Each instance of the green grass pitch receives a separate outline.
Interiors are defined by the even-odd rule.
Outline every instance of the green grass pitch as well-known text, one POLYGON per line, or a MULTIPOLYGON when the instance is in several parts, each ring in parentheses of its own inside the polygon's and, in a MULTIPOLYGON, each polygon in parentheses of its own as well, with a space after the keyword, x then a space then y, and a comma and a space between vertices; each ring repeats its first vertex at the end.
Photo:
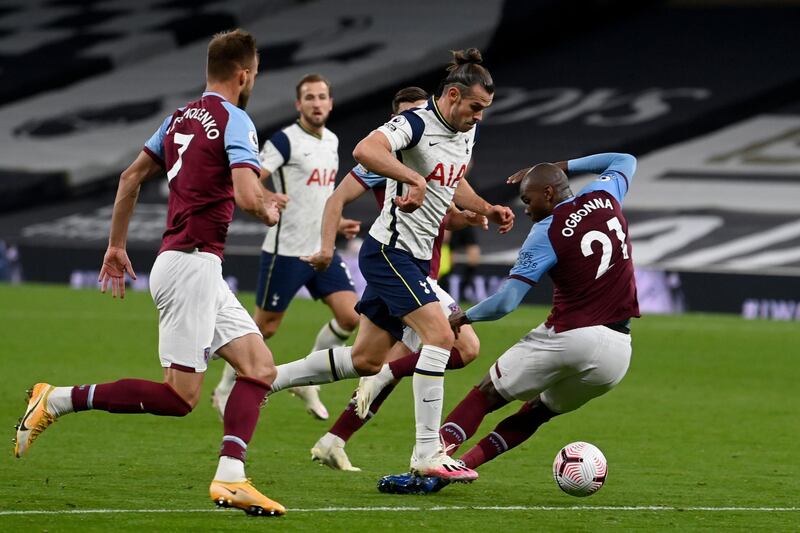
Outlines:
MULTIPOLYGON (((279 529, 290 531, 463 530, 475 527, 498 531, 698 530, 795 531, 800 527, 800 465, 795 448, 800 431, 799 359, 800 331, 796 323, 749 321, 713 315, 649 316, 633 323, 633 360, 628 375, 616 389, 575 412, 550 421, 527 443, 480 468, 475 484, 451 486, 431 497, 380 495, 374 486, 381 475, 406 471, 413 440, 413 406, 409 380, 399 386, 374 419, 346 447, 353 463, 364 470, 359 473, 336 472, 310 462, 309 449, 330 424, 309 418, 298 400, 284 393, 273 396, 265 410, 250 447, 248 473, 260 489, 290 509, 282 519, 251 518, 236 510, 214 510, 206 489, 214 471, 222 427, 207 398, 221 371, 221 362, 211 363, 204 399, 192 415, 181 419, 93 412, 67 416, 45 432, 25 459, 12 458, 13 426, 22 413, 24 390, 39 379, 62 385, 109 381, 124 377, 159 378, 156 311, 147 293, 129 293, 123 302, 97 292, 45 286, 0 287, 0 377, 0 427, 4 428, 7 449, 0 460, 0 531, 241 531, 279 529), (576 439, 596 443, 609 460, 609 478, 603 490, 583 500, 561 493, 551 478, 551 463, 559 447, 576 439), (111 509, 168 511, 111 513, 111 509)), ((468 368, 447 375, 445 412, 449 412, 503 350, 544 319, 547 309, 526 307, 498 322, 477 325, 482 344, 481 357, 468 368)), ((328 314, 324 305, 296 300, 271 346, 279 363, 306 355, 328 314)), ((347 401, 355 381, 323 386, 322 398, 335 418, 347 401)), ((483 436, 516 407, 511 406, 487 418, 477 437, 483 436)), ((242 301, 250 308, 253 296, 245 294, 242 301)))

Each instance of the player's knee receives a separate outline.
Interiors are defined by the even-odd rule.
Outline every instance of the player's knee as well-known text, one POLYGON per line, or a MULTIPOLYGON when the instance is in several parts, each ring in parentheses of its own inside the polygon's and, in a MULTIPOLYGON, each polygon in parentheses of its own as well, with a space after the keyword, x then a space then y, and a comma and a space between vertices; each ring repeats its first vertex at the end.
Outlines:
POLYGON ((427 334, 423 340, 423 343, 426 344, 440 347, 448 350, 452 348, 454 344, 455 338, 453 331, 448 328, 441 328, 427 334))
POLYGON ((350 331, 354 331, 357 327, 359 323, 359 317, 353 309, 352 312, 336 317, 336 321, 343 330, 350 331))
POLYGON ((174 395, 174 400, 166 403, 171 404, 169 408, 169 414, 172 416, 183 417, 192 412, 199 402, 201 394, 201 390, 191 390, 181 389, 179 390, 170 386, 169 388, 174 395))
POLYGON ((275 380, 277 373, 276 367, 273 362, 259 358, 242 366, 239 371, 240 376, 246 377, 270 384, 275 380))
POLYGON ((185 404, 181 406, 176 406, 176 416, 183 417, 187 415, 192 412, 199 402, 199 395, 195 396, 197 397, 193 397, 188 400, 184 399, 185 400, 185 404))
POLYGON ((455 343, 455 347, 458 348, 462 360, 465 365, 467 365, 478 357, 480 350, 480 342, 476 334, 471 330, 468 334, 464 330, 455 343))
POLYGON ((263 338, 268 339, 272 337, 276 332, 278 328, 279 322, 278 320, 267 319, 263 319, 259 320, 257 318, 256 323, 263 338))

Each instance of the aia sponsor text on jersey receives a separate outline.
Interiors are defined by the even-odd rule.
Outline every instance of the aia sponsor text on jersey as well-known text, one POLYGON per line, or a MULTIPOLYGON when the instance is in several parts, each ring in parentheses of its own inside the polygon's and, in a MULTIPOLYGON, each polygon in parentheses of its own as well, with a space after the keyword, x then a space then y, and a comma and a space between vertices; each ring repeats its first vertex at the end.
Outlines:
POLYGON ((328 186, 334 184, 337 171, 337 169, 320 169, 314 168, 306 183, 307 186, 317 185, 318 186, 328 186))
POLYGON ((456 166, 457 165, 449 164, 449 168, 447 171, 444 164, 440 162, 435 166, 433 170, 426 178, 426 182, 437 181, 444 187, 456 188, 460 180, 464 178, 467 168, 466 164, 461 164, 457 174, 455 170, 456 166))

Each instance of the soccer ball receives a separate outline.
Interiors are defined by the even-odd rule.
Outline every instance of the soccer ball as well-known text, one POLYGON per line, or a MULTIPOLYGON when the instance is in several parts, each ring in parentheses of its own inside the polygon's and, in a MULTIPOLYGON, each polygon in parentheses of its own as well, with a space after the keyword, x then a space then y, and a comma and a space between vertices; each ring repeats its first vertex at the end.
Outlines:
POLYGON ((602 452, 594 445, 584 442, 574 442, 567 445, 560 450, 555 458, 553 465, 553 475, 556 482, 563 491, 573 496, 583 497, 588 496, 598 491, 604 484, 607 474, 607 462, 602 452))

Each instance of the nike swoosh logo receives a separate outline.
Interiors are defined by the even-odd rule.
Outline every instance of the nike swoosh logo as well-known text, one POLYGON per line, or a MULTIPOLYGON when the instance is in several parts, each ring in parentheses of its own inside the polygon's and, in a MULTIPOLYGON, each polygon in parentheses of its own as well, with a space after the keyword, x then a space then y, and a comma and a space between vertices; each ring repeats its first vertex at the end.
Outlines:
POLYGON ((29 431, 29 429, 25 424, 30 415, 34 412, 36 408, 42 400, 43 396, 42 394, 32 408, 28 410, 28 411, 23 419, 20 423, 20 430, 23 431, 29 431))
POLYGON ((233 495, 236 495, 238 492, 238 490, 230 490, 230 489, 226 487, 222 487, 233 495))
POLYGON ((426 399, 424 397, 422 401, 425 403, 429 403, 437 401, 439 401, 441 400, 437 398, 433 399, 426 399))
POLYGON ((440 143, 442 141, 436 142, 437 143, 431 142, 429 141, 429 146, 434 146, 440 143))
POLYGON ((306 157, 311 155, 310 151, 309 153, 302 153, 304 154, 302 155, 306 157))

